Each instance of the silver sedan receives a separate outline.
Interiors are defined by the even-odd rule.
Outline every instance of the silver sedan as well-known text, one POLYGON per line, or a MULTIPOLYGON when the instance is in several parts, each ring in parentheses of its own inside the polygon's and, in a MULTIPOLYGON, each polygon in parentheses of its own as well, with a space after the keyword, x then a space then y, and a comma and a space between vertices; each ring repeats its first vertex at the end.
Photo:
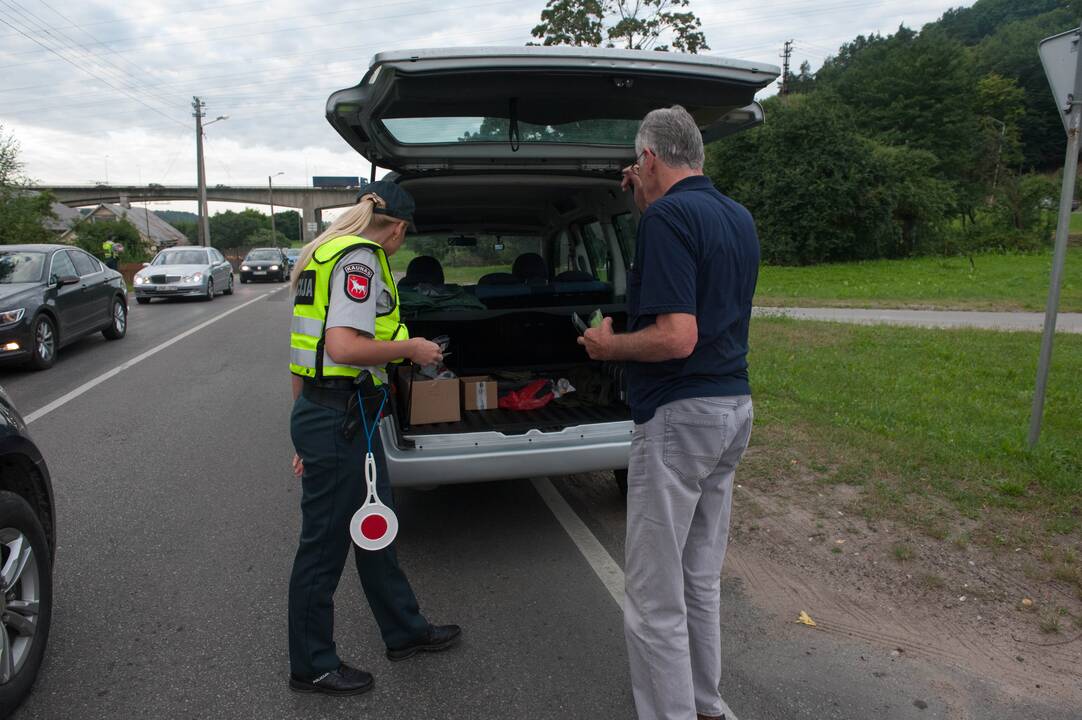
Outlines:
POLYGON ((155 297, 202 297, 210 301, 219 293, 232 295, 234 282, 232 266, 216 248, 181 247, 162 250, 134 276, 134 292, 138 303, 145 304, 155 297))

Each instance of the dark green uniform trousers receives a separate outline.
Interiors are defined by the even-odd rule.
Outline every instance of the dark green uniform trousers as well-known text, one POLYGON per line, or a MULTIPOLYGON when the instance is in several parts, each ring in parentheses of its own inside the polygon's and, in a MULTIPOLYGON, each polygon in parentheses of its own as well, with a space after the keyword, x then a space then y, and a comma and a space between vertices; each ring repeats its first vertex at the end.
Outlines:
MULTIPOLYGON (((403 647, 425 636, 428 628, 410 584, 397 561, 394 545, 377 553, 354 547, 349 532, 349 521, 368 496, 363 468, 367 446, 361 430, 348 442, 340 432, 346 413, 311 401, 302 395, 296 400, 291 417, 291 434, 295 449, 303 461, 301 534, 292 572, 289 591, 289 645, 291 673, 306 680, 337 669, 341 663, 333 640, 333 599, 349 550, 353 547, 358 574, 368 602, 381 631, 384 643, 391 648, 403 647)), ((394 508, 384 451, 378 431, 373 438, 373 451, 378 467, 377 489, 382 503, 394 508)))

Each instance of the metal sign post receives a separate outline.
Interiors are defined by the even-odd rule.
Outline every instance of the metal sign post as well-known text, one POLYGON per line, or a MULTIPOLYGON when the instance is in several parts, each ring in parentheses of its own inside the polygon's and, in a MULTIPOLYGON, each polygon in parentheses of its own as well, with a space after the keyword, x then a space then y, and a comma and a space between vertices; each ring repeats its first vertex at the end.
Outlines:
POLYGON ((1082 28, 1043 40, 1038 49, 1057 103, 1064 115, 1067 143, 1052 269, 1043 335, 1039 358, 1036 386, 1031 414, 1028 442, 1030 449, 1035 448, 1039 439, 1056 325, 1077 173, 1080 136, 1082 129, 1082 54, 1079 42, 1082 32, 1082 28))

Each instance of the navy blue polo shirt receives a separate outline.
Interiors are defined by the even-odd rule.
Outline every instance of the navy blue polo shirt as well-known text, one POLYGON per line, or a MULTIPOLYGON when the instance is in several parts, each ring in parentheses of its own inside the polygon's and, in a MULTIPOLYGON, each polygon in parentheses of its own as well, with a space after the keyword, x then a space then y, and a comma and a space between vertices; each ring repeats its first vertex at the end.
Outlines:
POLYGON ((694 176, 681 180, 644 212, 639 223, 635 261, 628 277, 628 331, 639 331, 655 323, 658 314, 689 313, 697 317, 698 341, 689 358, 652 363, 627 362, 628 399, 634 421, 641 424, 650 420, 659 406, 682 399, 750 394, 747 369, 748 331, 761 251, 752 216, 746 208, 719 192, 706 176, 694 176))

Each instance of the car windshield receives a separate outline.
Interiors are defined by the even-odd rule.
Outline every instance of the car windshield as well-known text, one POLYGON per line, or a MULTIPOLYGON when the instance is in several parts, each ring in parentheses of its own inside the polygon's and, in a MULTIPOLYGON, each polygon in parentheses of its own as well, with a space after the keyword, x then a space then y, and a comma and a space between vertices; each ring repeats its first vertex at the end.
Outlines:
MULTIPOLYGON (((472 234, 463 242, 470 243, 475 239, 476 245, 450 245, 448 235, 423 235, 409 236, 404 247, 389 258, 390 267, 395 274, 406 273, 411 259, 425 254, 438 260, 443 268, 445 283, 467 285, 477 284, 481 277, 494 273, 510 273, 515 259, 525 253, 540 253, 541 239, 536 236, 500 236, 488 234, 472 234)), ((459 238, 456 242, 463 243, 459 238)))
POLYGON ((208 264, 206 252, 201 250, 170 250, 159 253, 152 262, 153 266, 172 265, 203 265, 208 264))
POLYGON ((292 259, 299 257, 300 251, 299 249, 286 249, 285 252, 286 256, 292 259))
MULTIPOLYGON (((387 118, 382 121, 396 142, 403 144, 437 144, 510 142, 511 121, 506 118, 478 117, 414 117, 410 118, 387 118)), ((640 121, 623 119, 592 119, 553 125, 537 125, 519 121, 517 125, 519 143, 544 144, 577 144, 619 146, 633 146, 640 121)))
POLYGON ((246 258, 246 261, 268 261, 281 260, 281 254, 275 250, 257 250, 249 252, 246 258))
POLYGON ((0 253, 0 283, 6 284, 17 283, 40 282, 43 276, 46 258, 45 253, 38 252, 6 251, 0 253))

